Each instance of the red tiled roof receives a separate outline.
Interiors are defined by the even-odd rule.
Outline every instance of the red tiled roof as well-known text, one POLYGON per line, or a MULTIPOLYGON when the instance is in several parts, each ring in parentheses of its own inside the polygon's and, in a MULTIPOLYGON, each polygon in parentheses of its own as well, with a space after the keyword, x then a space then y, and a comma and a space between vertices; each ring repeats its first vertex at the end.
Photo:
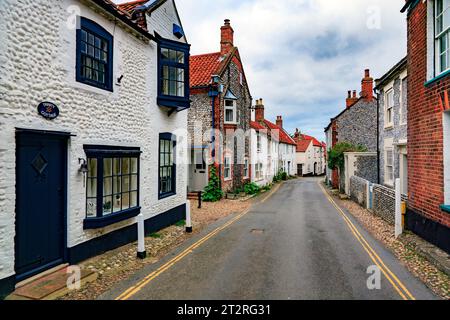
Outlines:
POLYGON ((322 143, 320 143, 317 139, 313 137, 308 135, 302 134, 302 136, 304 140, 308 140, 313 141, 315 147, 322 147, 322 143))
POLYGON ((117 5, 122 10, 127 11, 125 12, 131 13, 136 7, 144 4, 150 0, 136 0, 138 1, 133 1, 117 5))
POLYGON ((220 60, 221 56, 220 51, 215 53, 206 54, 191 56, 190 59, 190 87, 194 87, 205 86, 209 84, 211 80, 211 76, 218 73, 222 61, 220 60))
POLYGON ((306 152, 310 145, 312 141, 313 140, 299 140, 297 144, 297 152, 302 152, 300 153, 306 152))
POLYGON ((251 121, 250 124, 251 128, 256 130, 259 131, 257 130, 262 130, 266 129, 263 125, 258 122, 251 121))
POLYGON ((280 127, 267 120, 264 120, 265 124, 272 130, 279 130, 279 139, 280 143, 288 144, 292 145, 296 145, 296 142, 280 127))

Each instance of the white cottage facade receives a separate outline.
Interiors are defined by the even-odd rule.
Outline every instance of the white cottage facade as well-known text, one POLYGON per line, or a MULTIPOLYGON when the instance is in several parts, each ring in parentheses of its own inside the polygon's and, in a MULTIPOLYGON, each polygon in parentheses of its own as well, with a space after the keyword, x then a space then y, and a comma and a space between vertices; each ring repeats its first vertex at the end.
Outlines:
POLYGON ((185 218, 186 197, 185 138, 189 100, 189 49, 174 1, 151 1, 129 11, 121 9, 108 0, 66 0, 50 1, 39 0, 31 2, 5 2, 0 8, 0 98, 0 166, 2 174, 0 181, 0 296, 12 291, 17 282, 63 263, 75 263, 133 241, 137 238, 136 215, 144 214, 146 231, 157 230, 185 218), (177 71, 177 79, 169 75, 171 68, 177 71))

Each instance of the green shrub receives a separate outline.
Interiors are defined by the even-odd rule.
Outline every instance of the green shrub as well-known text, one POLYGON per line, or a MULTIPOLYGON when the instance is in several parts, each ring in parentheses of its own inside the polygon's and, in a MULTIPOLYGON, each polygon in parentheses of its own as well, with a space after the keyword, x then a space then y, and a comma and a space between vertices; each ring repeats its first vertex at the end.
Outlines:
POLYGON ((281 180, 286 181, 288 180, 288 176, 286 172, 282 172, 281 175, 281 180))
POLYGON ((211 166, 210 173, 210 177, 208 185, 205 188, 202 197, 203 201, 208 202, 215 202, 219 201, 223 198, 224 194, 220 187, 220 183, 219 180, 215 166, 211 166))
POLYGON ((254 195, 259 193, 261 189, 260 188, 258 185, 252 182, 252 183, 247 184, 244 186, 244 190, 246 194, 250 195, 254 195))
POLYGON ((349 152, 366 152, 367 148, 363 146, 359 145, 356 146, 350 143, 346 142, 337 143, 333 148, 328 151, 328 166, 330 170, 339 169, 343 169, 345 162, 344 153, 349 152))

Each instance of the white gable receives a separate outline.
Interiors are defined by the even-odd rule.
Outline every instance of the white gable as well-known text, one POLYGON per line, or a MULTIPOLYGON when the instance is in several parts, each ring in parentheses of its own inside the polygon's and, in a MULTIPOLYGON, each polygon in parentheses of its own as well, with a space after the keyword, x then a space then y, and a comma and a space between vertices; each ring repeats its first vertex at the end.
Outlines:
POLYGON ((184 36, 179 40, 173 33, 173 24, 175 24, 182 27, 182 26, 176 7, 174 0, 167 0, 166 2, 147 15, 147 23, 149 32, 152 34, 155 32, 162 36, 164 38, 181 42, 187 43, 186 37, 184 36))

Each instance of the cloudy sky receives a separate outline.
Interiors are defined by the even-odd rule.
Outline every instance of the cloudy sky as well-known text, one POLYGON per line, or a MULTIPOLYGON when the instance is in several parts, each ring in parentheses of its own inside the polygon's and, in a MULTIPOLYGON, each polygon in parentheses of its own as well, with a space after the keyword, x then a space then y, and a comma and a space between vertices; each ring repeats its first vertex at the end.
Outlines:
POLYGON ((295 128, 324 140, 323 130, 331 118, 344 108, 347 91, 351 89, 359 92, 364 69, 370 68, 374 78, 380 77, 397 62, 406 55, 406 16, 399 12, 405 0, 213 0, 176 0, 177 5, 188 40, 192 46, 192 55, 220 51, 220 28, 225 18, 230 19, 235 32, 235 44, 240 50, 253 99, 264 98, 266 108, 266 118, 274 121, 277 115, 283 115, 286 129, 292 133, 295 128))

